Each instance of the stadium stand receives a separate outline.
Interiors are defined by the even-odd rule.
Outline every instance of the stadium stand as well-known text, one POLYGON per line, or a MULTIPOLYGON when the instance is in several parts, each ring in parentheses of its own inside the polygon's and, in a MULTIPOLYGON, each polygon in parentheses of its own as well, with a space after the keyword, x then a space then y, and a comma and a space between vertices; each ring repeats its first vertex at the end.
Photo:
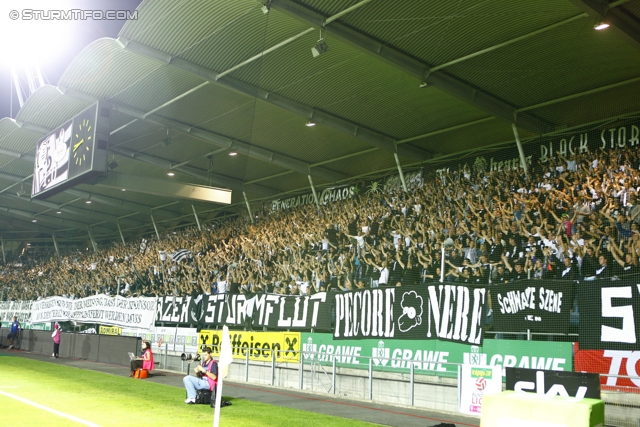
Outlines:
POLYGON ((193 228, 165 233, 160 240, 150 240, 142 250, 138 243, 120 244, 94 252, 71 253, 61 258, 22 256, 5 266, 2 276, 9 300, 28 300, 54 295, 83 297, 99 293, 139 296, 182 295, 223 292, 246 293, 313 294, 325 290, 341 291, 377 285, 382 269, 388 269, 389 286, 411 286, 440 278, 440 248, 446 238, 454 240, 453 249, 447 253, 446 281, 470 283, 502 283, 524 278, 586 280, 615 277, 638 273, 640 208, 637 204, 637 193, 640 186, 639 157, 636 151, 622 149, 614 151, 575 155, 547 165, 537 164, 527 180, 518 170, 486 171, 461 165, 457 171, 436 171, 409 195, 397 190, 374 190, 320 208, 310 205, 285 210, 259 212, 259 221, 253 225, 246 215, 208 225, 202 233, 193 228), (163 262, 157 254, 163 250, 168 255, 163 262))

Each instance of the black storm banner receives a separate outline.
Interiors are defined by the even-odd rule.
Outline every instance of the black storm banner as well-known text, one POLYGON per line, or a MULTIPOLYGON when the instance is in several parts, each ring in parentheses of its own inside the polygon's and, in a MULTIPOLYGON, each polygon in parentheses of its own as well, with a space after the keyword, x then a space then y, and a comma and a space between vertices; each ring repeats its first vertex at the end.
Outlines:
POLYGON ((231 328, 246 327, 260 328, 265 327, 275 330, 306 330, 331 331, 331 308, 327 301, 327 293, 321 293, 311 296, 286 296, 271 294, 255 294, 251 295, 233 294, 200 295, 194 298, 189 296, 183 297, 166 296, 158 299, 156 322, 166 325, 176 325, 181 326, 196 325, 200 328, 214 328, 226 325, 231 328))
POLYGON ((566 333, 569 327, 570 315, 574 300, 576 283, 569 281, 555 281, 524 280, 516 282, 496 285, 491 286, 489 290, 493 313, 493 330, 500 332, 522 332, 527 330, 550 333, 557 332, 566 333))
POLYGON ((616 281, 600 281, 586 282, 579 288, 578 297, 580 324, 579 344, 581 350, 593 349, 604 350, 622 350, 637 351, 640 341, 640 277, 635 276, 631 279, 616 281))
POLYGON ((396 338, 401 339, 437 339, 467 344, 481 345, 483 340, 482 319, 485 302, 485 288, 440 283, 412 288, 395 287, 391 288, 379 288, 334 294, 335 306, 335 319, 334 338, 340 339, 396 338))

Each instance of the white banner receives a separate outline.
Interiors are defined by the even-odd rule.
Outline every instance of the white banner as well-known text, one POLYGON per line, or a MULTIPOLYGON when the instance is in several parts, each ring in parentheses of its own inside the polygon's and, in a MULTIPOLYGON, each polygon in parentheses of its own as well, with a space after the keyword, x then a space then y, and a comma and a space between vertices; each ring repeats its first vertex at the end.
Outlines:
POLYGON ((125 298, 120 296, 112 297, 105 295, 97 295, 76 300, 62 297, 52 297, 33 302, 31 308, 31 323, 37 323, 59 321, 69 321, 81 323, 96 323, 104 325, 111 325, 123 327, 149 329, 154 325, 156 306, 156 297, 125 298))
POLYGON ((27 322, 30 316, 31 308, 32 301, 4 301, 0 303, 0 322, 12 322, 15 315, 21 324, 27 322))
POLYGON ((480 416, 482 408, 482 399, 484 395, 498 393, 502 392, 502 370, 500 366, 477 366, 464 364, 459 367, 458 383, 459 399, 459 412, 469 415, 480 416))

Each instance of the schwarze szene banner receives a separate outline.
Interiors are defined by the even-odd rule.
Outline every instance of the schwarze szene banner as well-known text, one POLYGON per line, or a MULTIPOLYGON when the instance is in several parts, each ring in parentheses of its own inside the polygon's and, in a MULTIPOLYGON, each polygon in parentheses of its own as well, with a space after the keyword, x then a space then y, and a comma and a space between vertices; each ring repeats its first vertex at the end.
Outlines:
POLYGON ((287 296, 272 294, 226 294, 204 295, 194 298, 189 296, 181 297, 167 296, 158 299, 156 321, 168 325, 199 325, 204 328, 209 327, 221 327, 225 325, 231 328, 251 326, 255 328, 266 327, 272 329, 310 330, 331 331, 331 308, 327 301, 327 293, 319 293, 311 296, 287 296))
POLYGON ((468 344, 481 345, 483 340, 482 317, 484 310, 486 289, 482 287, 444 284, 432 284, 432 285, 409 288, 402 287, 382 288, 334 294, 335 304, 335 320, 334 339, 394 338, 405 339, 437 339, 468 344))
POLYGON ((52 297, 33 302, 31 309, 31 323, 40 323, 58 321, 69 321, 81 323, 96 323, 124 327, 149 329, 154 323, 156 304, 156 297, 125 298, 120 296, 113 297, 101 294, 80 299, 72 299, 61 297, 52 297))
POLYGON ((575 295, 575 283, 571 281, 557 281, 524 280, 516 282, 494 285, 490 288, 494 321, 493 326, 494 331, 505 332, 522 332, 528 330, 551 333, 558 332, 566 333, 569 327, 570 315, 575 295))

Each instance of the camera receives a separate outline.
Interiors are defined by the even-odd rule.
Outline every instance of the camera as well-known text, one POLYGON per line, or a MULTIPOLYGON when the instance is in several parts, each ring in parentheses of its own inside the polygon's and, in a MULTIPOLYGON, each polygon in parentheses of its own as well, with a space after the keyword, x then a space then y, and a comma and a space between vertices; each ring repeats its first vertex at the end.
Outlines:
POLYGON ((186 353, 182 353, 181 356, 181 360, 184 361, 200 361, 201 357, 200 354, 194 354, 186 353))

